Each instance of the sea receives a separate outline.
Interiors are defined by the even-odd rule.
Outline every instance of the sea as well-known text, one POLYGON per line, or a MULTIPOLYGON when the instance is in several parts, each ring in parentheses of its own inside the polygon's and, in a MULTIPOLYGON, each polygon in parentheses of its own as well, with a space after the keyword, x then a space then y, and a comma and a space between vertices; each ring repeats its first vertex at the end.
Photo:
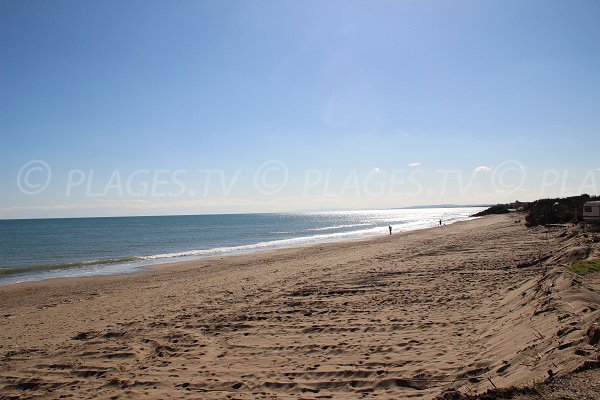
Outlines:
POLYGON ((394 233, 439 226, 439 220, 445 225, 470 219, 472 215, 485 207, 430 207, 401 209, 307 212, 301 213, 193 215, 38 219, 0 220, 0 285, 56 278, 120 274, 134 272, 151 265, 219 256, 249 253, 264 250, 294 247, 326 242, 364 238, 389 234, 387 227, 391 225, 394 233))

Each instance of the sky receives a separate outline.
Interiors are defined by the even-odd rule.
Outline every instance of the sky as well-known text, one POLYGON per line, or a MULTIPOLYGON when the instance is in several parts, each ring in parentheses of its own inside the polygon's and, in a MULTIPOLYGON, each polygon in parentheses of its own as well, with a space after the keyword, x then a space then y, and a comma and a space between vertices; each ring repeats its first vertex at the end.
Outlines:
POLYGON ((276 212, 328 209, 388 208, 422 204, 482 204, 600 192, 600 3, 596 1, 172 1, 52 1, 0 0, 0 218, 276 212))

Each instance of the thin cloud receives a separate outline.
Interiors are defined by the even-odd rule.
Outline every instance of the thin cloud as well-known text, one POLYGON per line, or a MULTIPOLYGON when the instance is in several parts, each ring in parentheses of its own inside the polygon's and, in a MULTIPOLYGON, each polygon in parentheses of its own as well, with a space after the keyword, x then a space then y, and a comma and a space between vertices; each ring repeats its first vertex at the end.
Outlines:
POLYGON ((413 167, 417 167, 423 164, 420 162, 413 162, 411 163, 410 163, 406 166, 413 168, 413 167))
POLYGON ((474 171, 475 172, 479 173, 480 172, 487 172, 491 171, 491 167, 483 165, 482 165, 475 168, 474 171))

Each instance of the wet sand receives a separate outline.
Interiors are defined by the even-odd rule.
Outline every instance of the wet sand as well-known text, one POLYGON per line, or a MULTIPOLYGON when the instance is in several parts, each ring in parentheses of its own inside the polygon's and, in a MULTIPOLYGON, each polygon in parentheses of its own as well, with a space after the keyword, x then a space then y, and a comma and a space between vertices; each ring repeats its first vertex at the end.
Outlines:
POLYGON ((545 380, 550 375, 565 375, 591 360, 598 360, 598 348, 593 338, 600 311, 599 277, 580 278, 564 268, 577 259, 600 257, 600 245, 576 228, 527 228, 513 221, 523 216, 503 215, 454 224, 449 226, 369 239, 180 263, 133 275, 56 280, 0 287, 0 397, 17 398, 179 398, 183 399, 328 398, 434 398, 450 388, 465 393, 479 393, 495 386, 525 385, 545 380))

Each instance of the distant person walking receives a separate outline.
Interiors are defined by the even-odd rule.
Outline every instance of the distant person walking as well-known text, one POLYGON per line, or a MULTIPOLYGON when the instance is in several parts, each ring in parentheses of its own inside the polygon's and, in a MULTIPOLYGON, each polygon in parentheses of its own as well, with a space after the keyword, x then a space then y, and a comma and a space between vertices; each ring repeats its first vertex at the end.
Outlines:
POLYGON ((392 226, 390 226, 392 225, 388 226, 390 236, 392 233, 392 226))
POLYGON ((442 226, 442 219, 440 219, 439 222, 439 226, 442 226))

